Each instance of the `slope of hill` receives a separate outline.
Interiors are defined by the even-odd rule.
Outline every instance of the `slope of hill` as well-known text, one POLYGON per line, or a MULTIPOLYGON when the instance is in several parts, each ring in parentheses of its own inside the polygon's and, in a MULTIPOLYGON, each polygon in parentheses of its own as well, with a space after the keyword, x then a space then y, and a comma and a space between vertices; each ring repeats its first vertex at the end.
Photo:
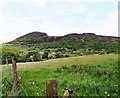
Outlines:
POLYGON ((16 45, 23 46, 23 45, 25 46, 37 48, 42 49, 51 49, 62 48, 66 49, 65 48, 74 50, 83 49, 88 49, 97 51, 102 50, 109 50, 111 52, 119 52, 117 51, 118 49, 118 43, 119 39, 118 37, 106 36, 95 35, 94 33, 85 33, 81 34, 75 33, 68 34, 64 36, 49 36, 45 33, 41 32, 33 32, 29 33, 14 40, 10 42, 8 42, 8 43, 16 45))
POLYGON ((94 33, 85 33, 81 34, 75 33, 71 33, 64 36, 49 36, 45 33, 41 32, 34 31, 36 32, 31 32, 16 39, 10 42, 7 43, 18 44, 19 42, 20 45, 25 44, 36 44, 40 43, 51 42, 58 41, 62 39, 69 39, 80 40, 91 39, 98 40, 99 38, 100 41, 104 41, 109 42, 118 41, 119 38, 118 37, 106 36, 95 35, 94 33))
POLYGON ((40 50, 45 49, 56 49, 60 48, 65 49, 65 48, 75 50, 83 49, 84 50, 89 49, 87 50, 99 51, 104 50, 111 53, 112 52, 118 52, 118 45, 119 37, 106 36, 96 35, 93 33, 82 33, 84 34, 73 33, 62 36, 49 36, 45 33, 39 32, 33 32, 29 33, 14 40, 10 42, 8 42, 8 43, 16 45, 23 46, 23 45, 26 46, 31 47, 35 49, 35 48, 39 48, 40 50))
POLYGON ((38 61, 46 59, 59 58, 68 57, 79 56, 97 54, 108 54, 112 53, 117 54, 119 53, 118 48, 119 48, 118 43, 119 39, 118 37, 106 36, 95 35, 94 33, 82 33, 84 34, 73 33, 62 36, 49 36, 45 33, 41 32, 31 32, 16 39, 3 45, 2 50, 2 62, 4 65, 6 61, 6 57, 7 57, 9 62, 11 62, 11 59, 14 55, 14 57, 18 58, 18 62, 24 62, 31 61, 30 56, 33 56, 33 61, 38 61))

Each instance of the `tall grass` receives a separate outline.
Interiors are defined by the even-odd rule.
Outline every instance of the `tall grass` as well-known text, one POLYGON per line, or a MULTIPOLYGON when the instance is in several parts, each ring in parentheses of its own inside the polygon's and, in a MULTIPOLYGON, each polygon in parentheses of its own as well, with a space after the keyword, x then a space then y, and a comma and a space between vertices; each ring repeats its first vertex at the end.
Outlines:
MULTIPOLYGON (((46 81, 49 80, 54 79, 58 81, 58 92, 59 96, 62 96, 64 91, 64 88, 69 88, 73 89, 74 93, 73 96, 118 96, 118 64, 117 55, 105 55, 101 56, 89 56, 77 57, 57 59, 40 62, 24 63, 18 64, 18 76, 21 77, 20 83, 19 81, 21 91, 20 94, 22 96, 46 96, 46 81)), ((7 74, 8 70, 5 65, 3 68, 4 69, 3 74, 4 74, 3 77, 5 77, 8 79, 9 79, 7 74)), ((7 92, 9 91, 8 86, 6 86, 4 87, 8 89, 4 89, 4 95, 8 95, 7 92)))

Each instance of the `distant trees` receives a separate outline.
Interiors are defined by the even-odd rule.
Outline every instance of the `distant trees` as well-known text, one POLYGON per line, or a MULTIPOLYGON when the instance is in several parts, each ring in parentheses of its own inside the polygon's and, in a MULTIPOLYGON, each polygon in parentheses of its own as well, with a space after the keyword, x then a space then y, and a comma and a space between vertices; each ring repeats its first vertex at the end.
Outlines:
POLYGON ((63 56, 63 54, 59 52, 57 52, 56 54, 55 52, 55 57, 58 58, 62 58, 63 56))
POLYGON ((40 61, 41 60, 40 53, 36 51, 29 51, 26 56, 26 57, 28 61, 40 61))
POLYGON ((4 48, 2 51, 2 64, 5 64, 6 62, 6 58, 7 58, 9 63, 13 62, 11 61, 13 57, 18 61, 16 62, 23 62, 36 61, 40 61, 41 60, 41 56, 39 52, 32 50, 34 51, 29 51, 28 53, 24 53, 23 51, 23 53, 20 51, 13 49, 4 48))
POLYGON ((16 59, 18 59, 20 57, 18 51, 14 50, 15 49, 11 49, 5 48, 7 49, 3 49, 2 52, 2 64, 5 64, 6 63, 6 59, 8 59, 8 62, 11 63, 13 61, 11 61, 13 57, 16 59))
POLYGON ((42 57, 42 59, 43 59, 47 58, 48 60, 48 53, 49 52, 45 51, 42 57))
MULTIPOLYGON (((9 63, 11 63, 11 61, 12 57, 16 58, 17 62, 24 62, 35 61, 39 61, 47 59, 60 58, 74 56, 80 56, 87 55, 98 54, 103 55, 101 54, 117 53, 115 54, 120 53, 118 50, 120 48, 117 41, 111 42, 100 41, 99 39, 84 39, 84 41, 82 40, 64 39, 61 40, 53 42, 42 43, 38 44, 32 44, 23 45, 24 47, 25 45, 26 50, 22 50, 21 48, 16 49, 22 45, 20 44, 18 46, 6 44, 3 45, 6 47, 2 47, 2 64, 5 64, 6 62, 6 58, 7 58, 9 63)), ((28 42, 32 39, 23 39, 27 44, 27 40, 28 42)), ((18 41, 21 42, 23 41, 18 41)), ((0 55, 1 57, 1 53, 0 55)), ((36 43, 36 40, 35 41, 36 43)))

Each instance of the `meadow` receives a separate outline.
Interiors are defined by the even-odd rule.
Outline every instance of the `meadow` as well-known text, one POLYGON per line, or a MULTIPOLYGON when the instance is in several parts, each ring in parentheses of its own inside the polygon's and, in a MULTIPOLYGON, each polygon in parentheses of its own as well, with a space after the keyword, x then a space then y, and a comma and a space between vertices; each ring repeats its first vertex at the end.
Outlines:
MULTIPOLYGON (((46 81, 49 80, 57 80, 58 82, 58 96, 62 96, 64 92, 64 88, 69 88, 73 90, 74 91, 73 96, 118 96, 118 55, 116 54, 108 54, 104 55, 94 55, 82 56, 65 58, 55 59, 42 61, 40 62, 31 62, 21 63, 17 63, 17 70, 19 78, 21 78, 19 82, 20 88, 20 96, 46 96, 46 81)), ((12 83, 11 64, 7 65, 9 66, 3 65, 2 68, 2 87, 3 95, 6 96, 10 96, 11 94, 12 83)))

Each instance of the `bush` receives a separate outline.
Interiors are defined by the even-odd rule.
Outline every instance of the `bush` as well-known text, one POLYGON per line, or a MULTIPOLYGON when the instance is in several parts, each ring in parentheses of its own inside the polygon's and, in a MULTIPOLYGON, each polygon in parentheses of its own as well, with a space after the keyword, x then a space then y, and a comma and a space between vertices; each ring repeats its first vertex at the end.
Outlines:
POLYGON ((29 53, 25 56, 27 57, 22 59, 26 60, 24 59, 31 61, 39 61, 41 59, 40 56, 39 52, 35 51, 32 51, 28 52, 29 53), (31 60, 30 56, 34 57, 33 58, 33 60, 31 60))
POLYGON ((69 54, 65 54, 64 57, 70 57, 69 54))
POLYGON ((17 60, 20 56, 18 53, 13 50, 14 51, 8 50, 6 51, 2 51, 2 64, 5 64, 6 62, 6 58, 7 58, 9 63, 12 63, 12 59, 13 57, 17 60))
POLYGON ((43 59, 46 58, 48 59, 48 53, 49 52, 45 51, 42 57, 43 59))
POLYGON ((19 57, 17 61, 20 62, 24 62, 28 61, 26 57, 27 56, 23 56, 19 57))
POLYGON ((63 54, 61 53, 56 53, 55 56, 57 58, 62 58, 63 56, 63 54))

